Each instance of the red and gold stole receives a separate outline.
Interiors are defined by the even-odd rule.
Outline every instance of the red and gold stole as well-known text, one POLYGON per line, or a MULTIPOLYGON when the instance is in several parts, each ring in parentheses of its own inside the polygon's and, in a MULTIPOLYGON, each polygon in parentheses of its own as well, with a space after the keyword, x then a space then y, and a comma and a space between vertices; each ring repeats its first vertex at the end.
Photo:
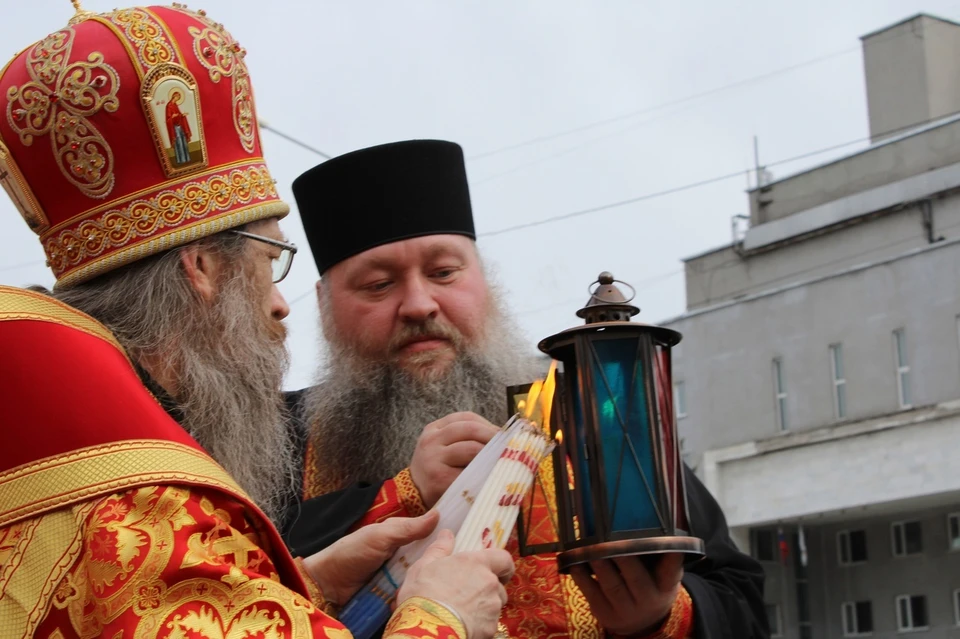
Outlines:
POLYGON ((301 576, 274 527, 228 475, 157 403, 140 381, 126 354, 108 330, 90 317, 45 295, 0 285, 0 425, 3 435, 0 457, 0 624, 1 636, 19 636, 49 609, 53 586, 72 563, 80 548, 73 507, 130 489, 145 486, 178 485, 216 491, 243 506, 268 546, 267 550, 284 584, 308 598, 309 594, 301 576))

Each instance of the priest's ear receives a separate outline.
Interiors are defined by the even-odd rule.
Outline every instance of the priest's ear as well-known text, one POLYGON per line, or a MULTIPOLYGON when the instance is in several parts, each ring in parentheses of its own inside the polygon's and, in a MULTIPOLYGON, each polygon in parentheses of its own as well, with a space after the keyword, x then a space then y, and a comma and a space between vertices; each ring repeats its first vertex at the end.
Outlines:
POLYGON ((208 243, 200 241, 189 244, 179 250, 179 256, 184 273, 191 286, 200 296, 204 301, 211 302, 217 293, 217 281, 222 265, 222 258, 208 243))

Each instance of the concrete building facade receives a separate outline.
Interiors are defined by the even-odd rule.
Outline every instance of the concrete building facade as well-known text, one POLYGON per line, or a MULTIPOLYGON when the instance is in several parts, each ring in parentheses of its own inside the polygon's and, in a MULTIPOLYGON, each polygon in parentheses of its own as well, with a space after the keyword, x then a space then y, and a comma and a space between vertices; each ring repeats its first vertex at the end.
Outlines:
POLYGON ((793 639, 857 636, 894 637, 917 631, 930 638, 960 637, 960 54, 960 25, 922 14, 863 38, 872 146, 828 164, 762 186, 749 192, 750 228, 733 244, 685 259, 687 312, 666 324, 684 334, 674 353, 675 397, 685 458, 721 503, 737 542, 764 562, 768 576, 766 599, 776 635, 793 639))

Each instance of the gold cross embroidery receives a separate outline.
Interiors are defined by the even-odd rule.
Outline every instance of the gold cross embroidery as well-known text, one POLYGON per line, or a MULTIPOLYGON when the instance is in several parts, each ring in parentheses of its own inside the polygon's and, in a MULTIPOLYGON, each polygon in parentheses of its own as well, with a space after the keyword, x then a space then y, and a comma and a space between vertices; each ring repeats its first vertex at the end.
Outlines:
POLYGON ((249 72, 244 60, 246 52, 221 25, 209 19, 204 11, 194 13, 187 10, 185 6, 174 3, 174 7, 181 11, 187 12, 207 26, 202 29, 192 26, 187 29, 194 40, 194 51, 200 63, 208 69, 210 78, 216 84, 224 77, 231 78, 233 97, 233 121, 243 147, 249 154, 254 151, 255 131, 255 122, 249 72))
POLYGON ((7 93, 7 120, 24 146, 31 146, 35 137, 50 135, 52 148, 59 168, 66 178, 88 197, 99 199, 109 194, 114 184, 114 161, 111 148, 100 132, 88 118, 103 110, 114 113, 119 107, 119 76, 115 69, 104 62, 103 53, 91 52, 86 61, 69 61, 75 32, 69 28, 52 34, 34 46, 26 55, 26 66, 31 80, 19 87, 10 87, 7 93))

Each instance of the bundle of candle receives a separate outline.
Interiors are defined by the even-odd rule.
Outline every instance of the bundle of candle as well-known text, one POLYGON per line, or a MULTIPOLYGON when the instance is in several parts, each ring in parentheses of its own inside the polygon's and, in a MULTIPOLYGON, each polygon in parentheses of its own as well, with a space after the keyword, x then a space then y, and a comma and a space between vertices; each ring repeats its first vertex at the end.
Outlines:
POLYGON ((369 639, 387 622, 391 613, 390 606, 406 575, 408 569, 435 540, 440 530, 447 529, 455 533, 456 537, 454 552, 491 548, 504 548, 516 523, 521 502, 534 481, 539 464, 553 450, 553 443, 540 426, 530 419, 536 408, 540 407, 544 423, 549 423, 554 371, 552 367, 546 383, 538 381, 531 388, 521 416, 516 414, 484 447, 445 492, 434 507, 441 515, 436 531, 428 537, 400 548, 375 577, 362 588, 345 606, 338 617, 356 639, 369 639))
POLYGON ((554 445, 545 435, 541 428, 525 420, 516 420, 515 434, 508 439, 507 444, 488 479, 484 484, 456 537, 454 552, 477 550, 484 548, 504 548, 518 516, 521 502, 534 481, 540 463, 553 449, 554 445))

